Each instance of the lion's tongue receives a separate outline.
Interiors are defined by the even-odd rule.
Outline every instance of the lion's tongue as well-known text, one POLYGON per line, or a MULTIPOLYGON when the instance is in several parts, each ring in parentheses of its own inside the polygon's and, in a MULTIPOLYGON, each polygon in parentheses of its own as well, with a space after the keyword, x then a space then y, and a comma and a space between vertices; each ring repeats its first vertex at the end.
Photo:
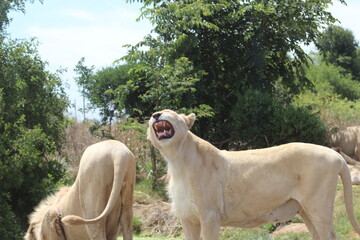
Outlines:
POLYGON ((160 121, 156 123, 155 122, 155 127, 157 131, 157 135, 159 139, 160 138, 166 137, 172 134, 171 126, 168 126, 170 125, 166 122, 164 121, 160 121))
POLYGON ((165 130, 157 132, 157 134, 159 138, 164 137, 165 137, 171 134, 171 130, 168 131, 164 129, 165 130))

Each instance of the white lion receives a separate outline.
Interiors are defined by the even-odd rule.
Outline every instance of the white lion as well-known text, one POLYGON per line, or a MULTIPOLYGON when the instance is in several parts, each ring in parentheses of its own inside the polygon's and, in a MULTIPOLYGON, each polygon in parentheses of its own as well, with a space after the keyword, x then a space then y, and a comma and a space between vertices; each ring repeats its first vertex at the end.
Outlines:
POLYGON ((132 240, 132 204, 136 170, 134 157, 130 150, 123 144, 117 141, 109 140, 92 145, 86 149, 81 159, 78 174, 75 183, 70 187, 63 187, 55 194, 42 201, 29 218, 29 227, 24 240, 115 240, 122 230, 124 240, 132 240))
POLYGON ((352 126, 346 128, 342 130, 340 130, 335 133, 331 134, 330 139, 330 145, 333 147, 340 147, 343 152, 352 158, 358 161, 360 161, 360 126, 352 126))
POLYGON ((360 228, 355 218, 353 209, 351 177, 345 161, 337 152, 325 147, 302 143, 293 143, 265 149, 242 151, 222 151, 216 148, 208 142, 196 136, 189 131, 195 120, 195 114, 185 115, 169 110, 164 110, 153 114, 149 121, 148 138, 168 162, 168 170, 170 177, 168 189, 172 202, 174 212, 181 220, 186 240, 215 240, 219 239, 220 226, 235 226, 247 228, 255 227, 265 223, 283 221, 288 220, 299 213, 314 239, 325 240, 336 239, 332 221, 333 207, 339 174, 344 186, 344 197, 346 208, 350 221, 356 231, 360 236, 360 228))

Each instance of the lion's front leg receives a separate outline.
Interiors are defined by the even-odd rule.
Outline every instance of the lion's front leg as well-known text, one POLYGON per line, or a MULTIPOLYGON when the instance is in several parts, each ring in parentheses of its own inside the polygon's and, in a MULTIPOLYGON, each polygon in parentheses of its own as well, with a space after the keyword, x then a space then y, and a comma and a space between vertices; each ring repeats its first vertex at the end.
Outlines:
POLYGON ((221 224, 220 223, 220 218, 216 211, 208 211, 202 216, 200 220, 201 222, 201 239, 204 240, 219 240, 219 236, 221 224))
POLYGON ((200 240, 200 234, 201 228, 200 223, 193 223, 195 222, 188 220, 190 219, 181 219, 181 223, 184 231, 185 239, 188 240, 200 240))

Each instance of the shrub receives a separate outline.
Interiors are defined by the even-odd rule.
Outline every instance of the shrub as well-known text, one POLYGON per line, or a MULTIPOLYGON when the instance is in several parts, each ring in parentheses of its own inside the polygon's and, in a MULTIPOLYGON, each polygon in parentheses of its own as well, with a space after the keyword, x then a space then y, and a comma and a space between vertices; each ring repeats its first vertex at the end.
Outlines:
POLYGON ((136 217, 133 217, 132 222, 132 228, 134 233, 136 234, 140 234, 141 232, 142 223, 140 219, 136 217))
POLYGON ((9 195, 5 193, 0 193, 0 235, 1 239, 21 239, 22 235, 22 230, 19 225, 17 219, 8 202, 9 198, 9 195))
POLYGON ((64 115, 68 105, 67 99, 59 76, 46 71, 46 63, 41 60, 37 50, 37 43, 33 41, 25 41, 6 39, 0 45, 0 164, 0 203, 0 211, 8 218, 6 223, 1 222, 0 226, 6 226, 6 232, 1 232, 0 239, 19 239, 18 231, 20 227, 25 230, 27 223, 27 216, 38 202, 51 191, 64 174, 64 169, 62 165, 56 158, 54 152, 60 149, 63 138, 64 128, 67 122, 64 115))
POLYGON ((238 100, 231 114, 231 125, 228 126, 228 132, 231 132, 232 140, 231 148, 239 149, 248 148, 256 148, 267 147, 297 141, 313 143, 324 145, 326 142, 326 127, 316 114, 312 113, 304 107, 295 107, 291 105, 285 104, 274 98, 271 94, 257 90, 251 89, 238 96, 238 100))
MULTIPOLYGON (((7 211, 6 204, 9 206, 8 210, 16 214, 16 224, 24 228, 27 223, 27 215, 32 212, 33 207, 47 195, 54 190, 56 184, 62 177, 65 171, 62 164, 51 154, 54 152, 54 143, 44 134, 40 128, 30 129, 23 128, 21 124, 16 127, 12 126, 16 133, 15 139, 8 139, 7 150, 0 151, 2 158, 0 166, 0 178, 2 183, 0 187, 0 192, 6 194, 7 198, 1 200, 6 203, 3 211, 7 211)), ((5 146, 4 139, 0 137, 1 141, 1 146, 5 146)), ((5 130, 5 136, 9 132, 5 130)))
POLYGON ((333 65, 320 62, 310 66, 307 70, 307 76, 314 86, 313 89, 309 89, 294 97, 293 101, 293 105, 297 107, 305 107, 314 113, 319 114, 320 118, 327 123, 327 125, 331 128, 335 126, 345 126, 359 124, 360 112, 360 101, 358 100, 360 96, 360 83, 351 79, 351 74, 345 75, 341 74, 341 68, 333 65))

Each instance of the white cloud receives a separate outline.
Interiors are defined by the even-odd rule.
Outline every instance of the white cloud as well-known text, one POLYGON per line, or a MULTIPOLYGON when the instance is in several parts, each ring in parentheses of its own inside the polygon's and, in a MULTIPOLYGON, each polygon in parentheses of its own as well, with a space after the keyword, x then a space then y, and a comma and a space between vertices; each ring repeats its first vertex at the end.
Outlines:
POLYGON ((90 21, 92 22, 97 20, 97 16, 89 11, 84 10, 72 9, 65 9, 62 14, 66 17, 74 18, 76 20, 90 21))

